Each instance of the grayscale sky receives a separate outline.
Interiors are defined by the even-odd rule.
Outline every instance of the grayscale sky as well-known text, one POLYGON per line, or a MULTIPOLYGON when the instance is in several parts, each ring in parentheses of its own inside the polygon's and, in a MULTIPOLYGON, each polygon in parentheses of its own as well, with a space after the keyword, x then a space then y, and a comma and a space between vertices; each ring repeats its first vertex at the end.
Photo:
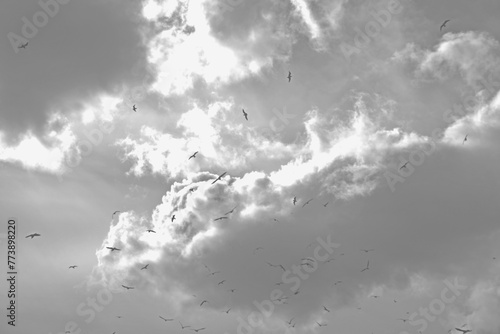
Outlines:
POLYGON ((0 295, 2 312, 0 332, 9 334, 194 333, 207 334, 350 333, 385 334, 451 333, 500 334, 500 28, 498 0, 209 0, 82 0, 0 1, 0 192, 2 272, 0 295), (8 325, 7 246, 7 219, 16 219, 16 326, 8 325))

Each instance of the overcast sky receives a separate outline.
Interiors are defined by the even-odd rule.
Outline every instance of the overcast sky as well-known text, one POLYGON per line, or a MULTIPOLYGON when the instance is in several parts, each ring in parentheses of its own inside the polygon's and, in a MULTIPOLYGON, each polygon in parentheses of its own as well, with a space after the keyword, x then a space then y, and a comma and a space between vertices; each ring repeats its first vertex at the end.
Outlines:
POLYGON ((0 333, 140 334, 145 333, 255 334, 260 333, 369 333, 378 334, 459 333, 456 327, 479 334, 500 334, 500 25, 498 0, 265 0, 106 0, 0 1, 0 211, 2 215, 2 270, 6 278, 6 220, 13 216, 17 223, 16 327, 7 324, 7 280, 1 279, 2 316, 0 333))

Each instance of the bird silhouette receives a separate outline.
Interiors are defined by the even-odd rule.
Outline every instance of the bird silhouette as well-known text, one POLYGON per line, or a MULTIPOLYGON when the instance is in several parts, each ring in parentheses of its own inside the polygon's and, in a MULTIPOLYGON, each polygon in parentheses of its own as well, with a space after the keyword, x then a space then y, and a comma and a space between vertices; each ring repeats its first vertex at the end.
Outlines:
POLYGON ((172 321, 175 319, 167 319, 161 316, 158 317, 160 318, 166 322, 168 321, 172 321))
POLYGON ((23 48, 21 49, 26 49, 26 48, 28 44, 28 42, 24 43, 26 44, 22 44, 18 46, 19 49, 23 48))
POLYGON ((208 303, 208 301, 207 300, 203 300, 200 304, 201 307, 204 303, 208 303))
POLYGON ((328 207, 326 206, 330 203, 328 202, 326 202, 327 203, 323 204, 324 207, 328 207))
POLYGON ((123 287, 128 290, 130 289, 134 289, 134 287, 124 286, 126 285, 120 285, 123 287))
POLYGON ((197 329, 189 329, 196 332, 206 329, 204 328, 201 328, 197 329))
POLYGON ((171 222, 172 222, 176 219, 175 214, 171 217, 171 222))
POLYGON ((322 324, 318 322, 316 322, 320 328, 321 327, 327 326, 327 324, 322 324))
POLYGON ((181 329, 183 330, 185 328, 192 327, 190 326, 183 326, 181 322, 179 321, 180 326, 181 324, 181 329))
POLYGON ((463 333, 464 334, 465 334, 472 331, 473 330, 468 329, 466 330, 458 328, 454 328, 457 330, 463 333))
POLYGON ((227 311, 224 311, 227 315, 231 309, 230 307, 227 311))
POLYGON ((120 212, 122 211, 117 211, 119 210, 115 211, 114 211, 112 215, 112 219, 113 218, 115 214, 120 212))
POLYGON ((446 19, 440 27, 440 32, 445 26, 446 28, 446 24, 451 20, 448 19, 447 21, 446 19))
POLYGON ((141 270, 148 269, 146 268, 150 265, 148 264, 146 264, 145 266, 141 268, 141 270))
POLYGON ((134 104, 132 109, 133 109, 134 112, 138 111, 137 110, 137 108, 135 104, 134 104))
POLYGON ((237 289, 228 289, 228 291, 234 293, 236 290, 237 289))
POLYGON ((213 220, 216 221, 224 219, 228 219, 228 217, 223 216, 219 217, 213 220))
POLYGON ((402 165, 399 169, 402 170, 400 169, 406 168, 406 167, 409 162, 408 160, 406 163, 402 165))
POLYGON ((244 111, 246 110, 242 109, 243 114, 246 120, 248 121, 248 116, 247 118, 248 114, 244 111))
POLYGON ((259 250, 263 250, 263 247, 258 247, 254 249, 253 254, 255 254, 255 252, 259 250))
POLYGON ((71 265, 73 266, 69 266, 69 269, 74 269, 78 266, 76 265, 71 265))
POLYGON ((27 235, 26 238, 31 237, 33 240, 34 237, 41 236, 41 235, 37 233, 32 233, 34 234, 27 235))
POLYGON ((463 145, 467 140, 468 134, 467 133, 463 140, 463 145))
POLYGON ((293 199, 293 204, 295 205, 297 201, 297 199, 295 195, 293 199))
POLYGON ((374 251, 374 249, 362 249, 360 250, 366 253, 371 252, 369 251, 374 251))
POLYGON ((288 78, 288 82, 290 82, 292 77, 292 75, 290 71, 289 72, 287 78, 288 78))
POLYGON ((188 160, 192 159, 190 158, 195 158, 197 153, 199 152, 197 151, 191 155, 188 160))
POLYGON ((365 267, 363 270, 360 271, 363 272, 369 269, 369 260, 367 263, 366 269, 365 267))
POLYGON ((304 207, 312 201, 314 199, 310 199, 301 206, 304 207))
POLYGON ((147 232, 150 233, 156 233, 154 230, 150 229, 148 229, 147 232))
POLYGON ((226 215, 233 213, 236 208, 238 205, 236 205, 233 209, 225 213, 224 216, 228 216, 226 215))
POLYGON ((330 310, 324 306, 323 307, 326 312, 330 312, 330 310))
POLYGON ((218 281, 218 285, 224 284, 223 283, 227 280, 223 280, 219 282, 218 281))
POLYGON ((222 177, 228 172, 225 172, 223 173, 217 177, 218 178, 211 183, 213 184, 218 181, 222 179, 222 177))
POLYGON ((106 248, 111 250, 111 252, 114 251, 118 251, 122 250, 114 247, 106 247, 106 248))

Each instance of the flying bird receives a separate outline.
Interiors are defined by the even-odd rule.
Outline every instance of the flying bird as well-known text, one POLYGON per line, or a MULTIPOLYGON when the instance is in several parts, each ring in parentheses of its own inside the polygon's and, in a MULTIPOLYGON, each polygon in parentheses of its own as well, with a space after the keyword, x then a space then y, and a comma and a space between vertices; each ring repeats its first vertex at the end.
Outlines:
POLYGON ((323 205, 325 208, 329 203, 330 202, 327 202, 324 204, 323 205))
POLYGON ((193 331, 197 332, 202 330, 206 328, 201 328, 199 329, 190 329, 193 331))
POLYGON ((207 300, 203 300, 200 304, 201 307, 204 303, 208 303, 208 301, 207 300))
POLYGON ((145 266, 141 268, 141 270, 148 269, 146 268, 150 265, 148 264, 146 264, 145 266))
POLYGON ((227 280, 223 280, 219 282, 218 285, 224 284, 223 283, 227 280))
POLYGON ((312 201, 314 199, 309 199, 308 201, 304 203, 302 207, 304 207, 312 201))
POLYGON ((123 287, 128 290, 130 289, 134 289, 134 287, 124 286, 126 285, 120 285, 123 287))
POLYGON ((266 261, 267 264, 273 267, 278 267, 282 268, 283 271, 287 271, 286 270, 281 264, 277 265, 272 264, 266 261))
POLYGON ((472 331, 473 330, 468 330, 470 329, 466 330, 458 328, 454 328, 457 330, 463 333, 464 334, 465 334, 472 331))
POLYGON ((181 322, 179 321, 180 326, 181 324, 181 329, 187 328, 191 326, 183 326, 181 322))
POLYGON ((113 218, 115 214, 120 212, 122 211, 117 211, 119 210, 115 211, 114 211, 112 215, 112 219, 113 218))
POLYGON ((224 216, 220 216, 222 217, 219 217, 213 220, 216 221, 224 219, 228 219, 228 217, 224 216))
POLYGON ((364 271, 369 269, 369 260, 367 263, 366 269, 365 267, 362 271, 361 269, 361 272, 365 272, 364 271))
POLYGON ((172 222, 176 219, 175 214, 171 217, 171 222, 172 222))
POLYGON ((191 155, 188 160, 192 159, 190 158, 195 158, 197 153, 199 152, 197 151, 191 155))
POLYGON ((70 268, 68 269, 73 269, 77 267, 77 265, 73 265, 68 267, 70 268))
POLYGON ((440 27, 440 32, 445 26, 446 28, 446 24, 451 20, 448 19, 447 21, 446 19, 440 27))
POLYGON ((316 322, 320 328, 321 327, 327 326, 327 324, 322 324, 318 322, 316 322))
POLYGON ((254 255, 256 251, 261 250, 264 248, 262 247, 258 247, 254 249, 253 253, 254 255))
POLYGON ((288 323, 290 326, 294 318, 293 316, 287 323, 288 323))
POLYGON ((248 121, 248 116, 247 118, 248 114, 244 111, 246 110, 242 109, 243 114, 246 120, 248 121))
POLYGON ((230 307, 227 311, 224 312, 227 314, 228 314, 231 309, 230 307))
POLYGON ((27 235, 26 238, 31 237, 33 240, 34 237, 41 236, 41 235, 37 233, 32 233, 34 234, 27 235))
POLYGON ((238 205, 236 205, 233 209, 224 214, 225 216, 234 212, 234 211, 238 205))
POLYGON ((463 140, 463 145, 467 140, 468 134, 467 133, 463 140))
POLYGON ((406 167, 409 162, 408 160, 406 163, 402 165, 399 169, 402 170, 400 169, 406 168, 406 167))
POLYGON ((210 275, 212 275, 212 276, 218 273, 220 273, 220 271, 214 271, 216 272, 211 272, 210 275))
POLYGON ((218 178, 211 183, 213 184, 218 181, 222 179, 221 178, 228 172, 225 172, 223 173, 217 177, 218 178))
POLYGON ((293 199, 293 204, 295 205, 297 201, 297 199, 295 195, 293 199))
POLYGON ((134 112, 138 111, 137 110, 137 108, 135 104, 134 104, 132 109, 133 109, 134 112))
POLYGON ((233 293, 237 290, 235 289, 229 289, 227 290, 233 293))
POLYGON ((330 312, 329 308, 328 310, 325 306, 323 306, 324 310, 328 312, 330 312))
POLYGON ((402 323, 404 323, 410 319, 407 319, 399 318, 396 320, 400 320, 404 322, 402 323))
POLYGON ((147 232, 150 233, 156 233, 154 230, 150 229, 148 229, 147 232))
POLYGON ((160 318, 166 322, 168 321, 172 321, 175 319, 167 319, 161 316, 158 317, 160 318))
POLYGON ((336 285, 342 283, 342 281, 337 281, 333 284, 336 285))
POLYGON ((374 251, 374 249, 361 249, 361 251, 365 251, 363 252, 368 253, 370 251, 374 251))
POLYGON ((28 42, 24 43, 26 44, 22 44, 18 46, 19 49, 24 48, 22 49, 26 49, 26 48, 28 44, 28 42))
POLYGON ((106 247, 106 248, 111 250, 111 252, 117 250, 115 251, 119 251, 122 250, 114 247, 106 247))
POLYGON ((290 71, 289 72, 287 77, 289 82, 291 81, 292 75, 290 71))

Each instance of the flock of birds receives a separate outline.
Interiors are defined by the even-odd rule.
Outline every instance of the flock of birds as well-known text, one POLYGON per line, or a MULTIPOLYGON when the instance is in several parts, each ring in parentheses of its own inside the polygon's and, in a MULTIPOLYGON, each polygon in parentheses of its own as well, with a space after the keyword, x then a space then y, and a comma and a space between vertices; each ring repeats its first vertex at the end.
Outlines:
MULTIPOLYGON (((181 330, 187 329, 197 333, 206 329, 205 327, 195 328, 190 325, 184 325, 178 320, 181 330)), ((301 259, 301 266, 305 266, 314 267, 311 263, 314 259, 309 257, 301 259)), ((232 214, 238 206, 237 204, 234 208, 227 212, 223 216, 213 219, 216 221, 229 218, 228 215, 232 214)), ((453 328, 463 334, 466 334, 472 331, 471 329, 464 329, 467 325, 465 324, 460 327, 453 328)), ((296 327, 295 317, 293 317, 285 322, 290 328, 296 327)), ((286 271, 285 267, 280 264, 274 264, 265 261, 270 267, 277 268, 286 271)), ((287 305, 289 297, 284 296, 274 300, 287 305)), ((219 271, 212 271, 208 266, 204 264, 205 268, 209 271, 208 276, 213 276, 222 272, 219 271)), ((359 271, 364 272, 370 270, 370 260, 367 260, 366 266, 359 271)), ((223 178, 227 172, 222 172, 211 184, 215 183, 223 178)), ((111 253, 117 251, 121 251, 121 249, 113 246, 107 246, 111 253)), ((175 321, 175 318, 166 318, 160 315, 159 318, 165 322, 175 321)), ((33 233, 25 237, 33 239, 42 235, 38 233, 33 233)), ((440 31, 451 21, 446 19, 440 27, 440 31)), ((127 290, 135 289, 135 287, 122 284, 121 286, 127 290)), ((317 327, 327 327, 327 323, 316 322, 317 327)), ((314 199, 310 198, 302 204, 302 209, 314 199)), ((197 151, 189 156, 188 160, 194 159, 199 152, 197 151)), ((264 250, 264 247, 256 247, 253 251, 254 255, 260 250, 264 250)), ((243 117, 248 121, 248 113, 242 108, 243 117)), ((207 300, 202 300, 199 305, 201 308, 204 304, 211 303, 207 300)), ((295 206, 299 200, 294 196, 291 203, 295 206)), ((292 74, 289 70, 287 78, 290 84, 292 78, 292 74)), ((226 281, 224 278, 217 283, 218 286, 224 285, 226 281)), ((361 249, 361 252, 368 253, 376 249, 361 249)), ((410 318, 397 318, 404 323, 408 322, 410 318)), ((18 46, 18 48, 26 49, 28 42, 18 46)), ((150 264, 146 264, 139 270, 147 270, 150 264)), ((334 287, 342 283, 341 279, 333 283, 334 287)), ((330 313, 330 309, 323 305, 323 311, 330 313)), ((237 289, 231 288, 226 290, 234 294, 237 289)), ((146 233, 156 233, 156 231, 147 228, 146 233)), ((68 269, 76 269, 78 265, 70 265, 68 269)), ((408 160, 399 169, 407 168, 408 160)), ((122 212, 118 210, 112 213, 111 217, 113 218, 115 214, 122 212)), ((137 113, 137 107, 134 103, 132 110, 137 113)), ((232 308, 229 308, 222 312, 228 314, 232 308)), ((463 140, 463 144, 467 141, 468 133, 463 140)), ((172 223, 176 219, 175 214, 171 218, 172 223)), ((326 209, 329 202, 322 204, 326 209)), ((285 284, 282 282, 278 282, 274 285, 280 285, 285 284)), ((336 259, 331 258, 326 261, 327 263, 336 259)), ((299 289, 294 292, 294 295, 298 295, 299 289)), ((379 296, 373 294, 372 298, 378 298, 379 296)), ((189 190, 192 192, 196 190, 194 187, 189 190)), ((279 222, 279 219, 273 218, 274 221, 279 222)), ((454 329, 450 329, 447 333, 451 333, 454 329)), ((344 253, 340 253, 339 256, 345 255, 344 253)), ((394 299, 394 304, 398 301, 394 299)), ((409 311, 405 313, 409 316, 409 311)), ((117 316, 117 318, 122 318, 122 316, 117 316)), ((358 307, 359 311, 362 308, 358 307)), ((70 333, 68 330, 66 333, 70 333)))

